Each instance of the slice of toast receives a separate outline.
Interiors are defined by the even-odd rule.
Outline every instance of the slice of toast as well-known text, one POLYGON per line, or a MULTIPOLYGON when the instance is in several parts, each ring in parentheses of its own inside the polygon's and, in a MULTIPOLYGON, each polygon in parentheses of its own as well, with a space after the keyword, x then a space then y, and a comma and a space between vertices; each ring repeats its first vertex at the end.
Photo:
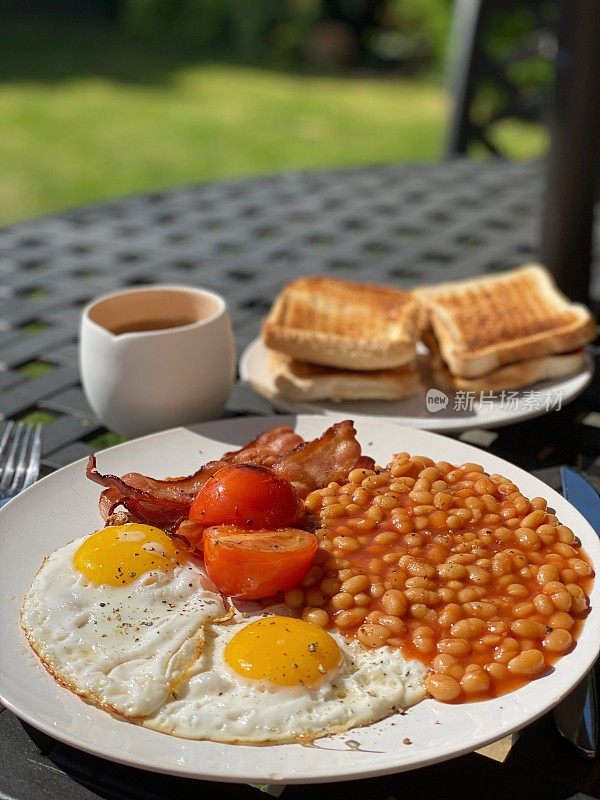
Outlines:
POLYGON ((485 392, 519 389, 546 380, 556 380, 579 372, 585 365, 585 348, 567 353, 550 355, 527 359, 500 367, 483 376, 472 378, 466 378, 453 375, 441 357, 436 338, 431 332, 425 332, 424 339, 430 351, 429 367, 434 381, 443 389, 485 392))
POLYGON ((284 398, 293 402, 326 400, 337 402, 352 400, 400 400, 415 394, 421 389, 419 373, 412 364, 390 370, 355 371, 315 365, 293 359, 289 356, 278 351, 269 350, 269 363, 274 383, 278 393, 284 398))
POLYGON ((561 379, 577 373, 585 366, 585 350, 581 349, 569 353, 550 355, 526 360, 501 367, 486 375, 476 378, 463 378, 452 375, 445 366, 432 365, 432 373, 437 383, 443 388, 479 392, 494 392, 520 389, 542 381, 561 379))
POLYGON ((415 289, 413 293, 427 314, 429 323, 439 345, 440 355, 451 374, 463 378, 475 378, 487 375, 506 365, 554 354, 567 353, 578 349, 595 338, 597 325, 586 306, 569 302, 557 289, 548 271, 539 265, 528 265, 491 277, 485 277, 415 289))
POLYGON ((262 333, 265 346, 288 355, 297 360, 343 369, 360 370, 379 370, 399 367, 414 361, 420 318, 418 305, 410 293, 388 287, 364 284, 316 276, 297 279, 286 285, 276 300, 263 325, 262 333))

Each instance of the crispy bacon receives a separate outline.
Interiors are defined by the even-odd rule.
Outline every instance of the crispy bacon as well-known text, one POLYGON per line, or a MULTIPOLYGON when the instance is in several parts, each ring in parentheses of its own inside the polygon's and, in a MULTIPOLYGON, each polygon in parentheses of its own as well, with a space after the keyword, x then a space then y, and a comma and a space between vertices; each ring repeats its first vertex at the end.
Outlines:
POLYGON ((191 476, 174 479, 159 480, 134 472, 119 476, 98 473, 95 456, 90 457, 85 473, 89 479, 107 488, 100 495, 99 507, 103 520, 107 520, 119 506, 124 506, 136 520, 159 526, 168 530, 174 530, 188 515, 189 507, 202 485, 219 469, 229 463, 255 463, 266 466, 303 443, 303 439, 288 426, 280 426, 265 432, 239 450, 226 453, 221 459, 207 463, 191 476))
POLYGON ((134 472, 119 476, 98 473, 95 456, 90 457, 86 471, 87 477, 105 487, 100 498, 100 509, 103 519, 107 520, 119 506, 124 507, 136 520, 172 531, 177 530, 188 516, 190 506, 197 493, 209 477, 228 463, 251 463, 270 467, 275 474, 292 482, 303 497, 314 489, 345 478, 350 471, 357 466, 371 468, 374 463, 370 458, 361 455, 361 448, 355 437, 356 432, 352 422, 348 420, 333 425, 319 438, 306 443, 291 428, 281 427, 265 432, 240 450, 228 452, 219 460, 210 462, 188 477, 160 480, 134 472))
POLYGON ((292 483, 303 497, 317 488, 323 487, 331 482, 345 480, 349 472, 356 467, 373 468, 374 462, 371 458, 361 455, 361 447, 356 438, 356 432, 352 420, 345 420, 330 427, 318 438, 306 443, 272 464, 271 468, 274 473, 292 483))
POLYGON ((304 443, 304 439, 289 427, 285 426, 279 426, 263 433, 239 450, 225 453, 222 460, 238 463, 258 463, 267 467, 281 456, 291 452, 296 448, 304 443))

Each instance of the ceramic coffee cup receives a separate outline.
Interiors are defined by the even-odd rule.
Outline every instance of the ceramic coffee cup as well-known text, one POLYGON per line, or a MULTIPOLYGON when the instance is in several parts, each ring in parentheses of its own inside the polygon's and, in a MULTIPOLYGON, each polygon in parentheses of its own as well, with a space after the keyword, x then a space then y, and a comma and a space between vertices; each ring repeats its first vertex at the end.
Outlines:
POLYGON ((96 299, 83 309, 80 331, 80 368, 83 388, 93 410, 108 428, 129 438, 184 424, 218 418, 222 414, 235 377, 236 361, 235 347, 229 314, 224 299, 211 291, 176 285, 139 287, 116 292, 96 299))

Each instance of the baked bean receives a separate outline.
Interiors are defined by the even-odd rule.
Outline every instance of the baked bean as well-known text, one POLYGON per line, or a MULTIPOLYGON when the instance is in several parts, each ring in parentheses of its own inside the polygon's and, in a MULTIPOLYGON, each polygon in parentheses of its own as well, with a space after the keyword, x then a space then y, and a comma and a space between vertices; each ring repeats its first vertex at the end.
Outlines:
POLYGON ((378 495, 375 497, 373 502, 379 507, 384 510, 389 511, 393 510, 399 507, 400 503, 400 498, 392 494, 387 494, 383 495, 378 495))
POLYGON ((510 660, 507 665, 509 672, 514 675, 521 676, 531 676, 539 674, 544 670, 546 666, 543 654, 538 649, 531 649, 523 651, 510 660))
POLYGON ((551 582, 559 582, 559 570, 552 564, 545 564, 540 567, 537 573, 536 578, 537 583, 543 586, 551 582))
POLYGON ((566 591, 559 591, 554 593, 550 596, 553 604, 555 608, 559 611, 565 611, 567 612, 571 610, 572 603, 572 599, 570 594, 566 591))
POLYGON ((427 606, 423 603, 414 603, 410 605, 410 615, 415 619, 425 620, 428 610, 427 606))
POLYGON ((371 623, 384 625, 395 635, 401 635, 406 629, 405 622, 393 615, 385 614, 379 611, 372 611, 365 620, 371 623))
POLYGON ((433 466, 426 467, 420 472, 419 477, 420 479, 424 479, 432 483, 439 479, 440 473, 439 469, 433 466))
POLYGON ((413 489, 408 496, 413 502, 417 507, 424 504, 430 506, 434 503, 434 497, 430 491, 420 491, 413 489))
POLYGON ((530 505, 529 500, 519 493, 512 497, 511 496, 511 501, 519 514, 523 515, 530 511, 530 505))
POLYGON ((336 536, 333 541, 334 547, 342 553, 344 554, 347 553, 354 552, 361 549, 361 545, 355 538, 351 537, 340 536, 336 536))
POLYGON ((370 587, 370 580, 363 574, 359 574, 345 580, 342 584, 340 588, 342 592, 347 592, 353 594, 364 591, 370 587))
POLYGON ((570 648, 573 640, 569 631, 561 628, 556 628, 549 632, 542 641, 542 645, 544 650, 555 653, 563 652, 570 648))
POLYGON ((331 604, 333 608, 339 610, 343 610, 351 608, 354 604, 354 596, 350 593, 346 591, 335 594, 331 599, 331 604))
POLYGON ((472 617, 476 617, 482 619, 488 619, 497 614, 498 611, 497 606, 490 602, 473 601, 464 603, 463 607, 466 613, 472 617))
POLYGON ((498 645, 494 649, 494 656, 493 654, 494 661, 501 663, 506 664, 516 655, 519 650, 519 643, 514 639, 507 637, 498 645))
POLYGON ((464 614, 461 606, 455 603, 450 603, 441 609, 438 619, 439 625, 443 628, 450 628, 455 623, 462 618, 464 614))
POLYGON ((533 511, 523 518, 522 523, 522 527, 535 529, 544 523, 546 518, 546 514, 545 510, 538 509, 533 511))
POLYGON ((460 681, 461 688, 466 695, 474 694, 482 694, 488 691, 490 683, 489 677, 483 669, 477 665, 474 670, 466 671, 460 681))
POLYGON ((377 505, 373 503, 365 512, 365 518, 376 522, 380 522, 384 517, 384 513, 382 509, 377 505))
POLYGON ((509 627, 505 621, 499 620, 491 620, 487 622, 486 627, 489 633, 504 636, 508 633, 509 627))
POLYGON ((575 558, 571 558, 567 560, 568 566, 575 571, 578 576, 582 577, 586 577, 591 574, 592 570, 589 564, 585 561, 581 559, 575 558))
POLYGON ((542 543, 540 538, 536 531, 530 528, 524 527, 518 527, 515 531, 514 536, 519 545, 526 550, 536 550, 540 548, 542 543))
POLYGON ((361 592, 354 595, 354 602, 356 606, 361 607, 366 607, 371 605, 372 599, 370 594, 365 592, 361 592))
POLYGON ((408 573, 413 576, 432 578, 437 574, 436 568, 432 565, 419 561, 411 560, 406 567, 408 573))
POLYGON ((370 531, 374 529, 377 523, 376 520, 368 518, 367 516, 357 519, 350 520, 349 523, 351 527, 358 531, 370 531))
POLYGON ((588 601, 586 596, 581 587, 573 583, 569 583, 564 586, 572 597, 572 611, 575 613, 581 613, 587 609, 588 601))
POLYGON ((388 589, 381 597, 379 602, 382 609, 385 613, 399 617, 403 617, 406 612, 408 605, 407 599, 405 595, 402 591, 394 589, 388 589))
POLYGON ((511 632, 522 638, 537 639, 542 639, 546 634, 546 626, 540 623, 530 619, 517 619, 510 625, 511 632))
POLYGON ((482 591, 482 587, 476 586, 466 586, 457 592, 457 601, 463 604, 477 600, 481 598, 485 594, 485 590, 482 591))
POLYGON ((358 468, 352 470, 348 475, 348 481, 352 483, 360 483, 368 476, 374 474, 372 470, 366 469, 358 468))
POLYGON ((571 545, 561 542, 554 542, 553 549, 555 553, 565 559, 570 559, 576 557, 577 551, 571 545))
POLYGON ((533 604, 537 612, 545 616, 551 615, 554 611, 554 606, 550 598, 546 595, 542 594, 537 594, 533 599, 533 604))
POLYGON ((545 511, 547 507, 547 502, 544 498, 540 497, 533 497, 530 502, 532 509, 540 509, 545 511))
POLYGON ((329 617, 326 611, 321 608, 313 608, 307 607, 303 610, 302 619, 319 627, 324 628, 329 624, 329 617))
POLYGON ((363 621, 367 613, 366 609, 357 607, 344 610, 338 612, 335 617, 335 625, 341 629, 360 625, 363 621))
POLYGON ((465 521, 459 516, 455 514, 449 514, 446 520, 446 524, 449 529, 453 531, 458 530, 465 526, 465 521))
POLYGON ((445 653, 457 657, 461 657, 466 655, 471 651, 471 646, 467 639, 453 638, 446 638, 438 641, 437 648, 440 653, 445 653))
POLYGON ((474 617, 469 617, 455 622, 450 628, 450 635, 457 638, 463 638, 469 640, 481 635, 485 629, 485 624, 481 619, 474 617))
POLYGON ((365 623, 358 628, 357 635, 358 639, 367 647, 372 648, 383 646, 391 636, 391 630, 384 625, 372 623, 365 623))
POLYGON ((529 592, 527 588, 522 584, 516 583, 510 583, 506 588, 507 593, 513 598, 516 599, 527 597, 529 596, 529 592))
POLYGON ((562 611, 558 611, 551 615, 548 621, 548 625, 552 628, 560 628, 568 631, 571 630, 574 624, 574 620, 572 616, 567 613, 562 611))
POLYGON ((404 482, 397 482, 390 485, 390 490, 396 494, 403 495, 408 495, 411 489, 410 485, 404 482))
POLYGON ((418 505, 414 507, 413 511, 416 516, 423 516, 427 517, 431 512, 434 512, 435 508, 433 505, 427 505, 418 505))
POLYGON ((569 527, 563 525, 559 525, 555 527, 556 535, 557 539, 558 537, 559 542, 567 544, 573 544, 575 541, 575 536, 573 532, 569 527))
POLYGON ((461 692, 461 687, 458 681, 450 676, 433 673, 427 676, 425 680, 425 688, 432 697, 442 702, 450 702, 458 697, 461 692))
POLYGON ((523 618, 528 617, 534 614, 535 607, 531 601, 524 601, 513 606, 512 610, 512 614, 515 619, 523 618))
POLYGON ((391 570, 385 577, 383 582, 386 590, 393 589, 403 589, 405 585, 406 578, 406 574, 401 570, 391 570))
POLYGON ((490 582, 491 577, 488 571, 481 567, 475 566, 468 566, 467 569, 469 578, 472 582, 478 585, 486 584, 490 582))
POLYGON ((507 667, 504 664, 496 662, 492 662, 485 665, 484 670, 493 680, 498 681, 503 681, 507 679, 510 674, 507 667))
POLYGON ((449 675, 455 679, 460 680, 464 673, 464 668, 457 658, 450 654, 442 653, 432 658, 431 667, 434 672, 445 675, 449 675))

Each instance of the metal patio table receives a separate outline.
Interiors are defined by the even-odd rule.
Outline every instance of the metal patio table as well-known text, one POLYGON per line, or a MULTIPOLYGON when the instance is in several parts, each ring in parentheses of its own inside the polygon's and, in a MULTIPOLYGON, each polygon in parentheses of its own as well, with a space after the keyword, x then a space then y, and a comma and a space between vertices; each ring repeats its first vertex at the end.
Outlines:
MULTIPOLYGON (((230 307, 239 353, 258 333, 261 320, 283 283, 297 275, 323 273, 343 278, 383 282, 402 287, 494 272, 538 258, 543 166, 539 163, 454 160, 435 165, 417 164, 309 172, 291 172, 263 178, 214 183, 122 199, 16 225, 0 231, 0 415, 7 420, 44 415, 43 471, 47 473, 93 452, 111 439, 88 405, 79 384, 76 341, 80 306, 95 296, 116 289, 152 283, 176 283, 201 286, 225 294, 230 307)), ((416 771, 339 785, 339 792, 381 800, 409 796, 431 800, 465 797, 466 778, 487 798, 600 798, 600 764, 579 760, 556 732, 550 713, 523 730, 504 764, 475 753, 416 771)), ((85 800, 93 798, 196 798, 199 792, 214 798, 259 797, 256 788, 167 777, 113 764, 64 745, 18 721, 8 710, 0 710, 0 798, 85 800)), ((595 381, 576 401, 543 417, 492 431, 470 431, 460 437, 533 472, 555 488, 559 487, 558 464, 576 465, 599 488, 600 484, 600 382, 595 381)), ((227 415, 271 413, 266 402, 237 383, 228 404, 227 415)), ((307 798, 319 788, 310 785, 285 788, 285 799, 307 798)), ((591 295, 600 296, 600 271, 595 269, 591 295)))

